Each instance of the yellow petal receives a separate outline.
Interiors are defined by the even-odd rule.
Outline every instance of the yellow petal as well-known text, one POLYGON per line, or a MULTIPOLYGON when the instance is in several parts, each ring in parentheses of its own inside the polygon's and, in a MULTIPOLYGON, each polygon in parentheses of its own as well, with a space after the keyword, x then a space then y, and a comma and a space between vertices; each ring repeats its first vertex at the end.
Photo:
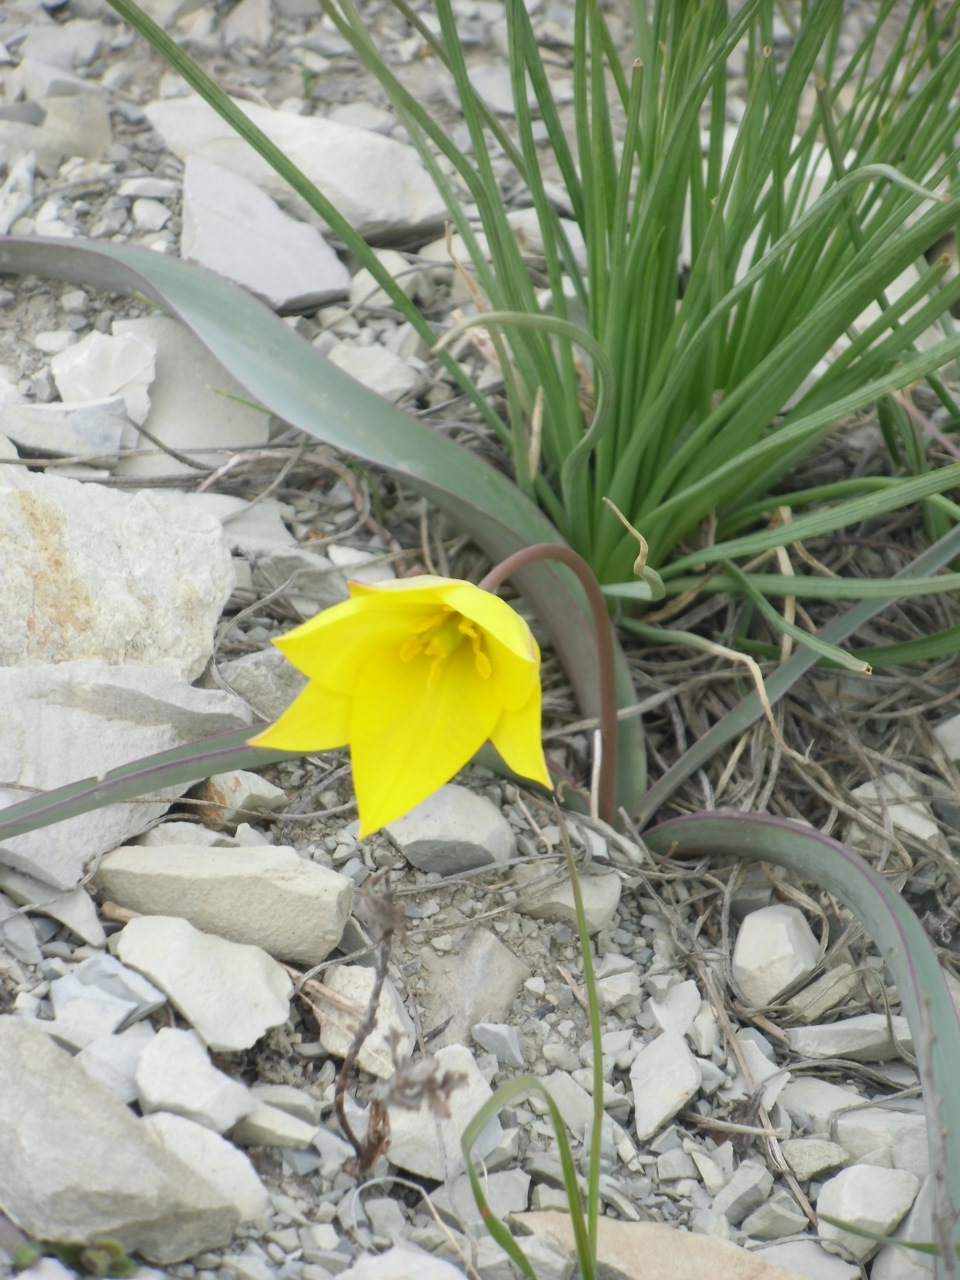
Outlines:
POLYGON ((405 663, 392 653, 372 661, 360 672, 354 698, 351 737, 354 785, 358 800, 362 838, 406 813, 452 778, 488 738, 501 712, 490 683, 477 674, 471 647, 465 644, 440 663, 433 687, 426 689, 433 661, 425 654, 405 663))
POLYGON ((351 693, 356 683, 358 671, 378 652, 398 649, 410 635, 410 621, 418 614, 418 606, 411 604, 385 611, 377 607, 371 608, 364 601, 352 599, 323 612, 279 639, 277 645, 292 664, 328 689, 343 694, 351 693))
POLYGON ((520 776, 536 781, 551 790, 553 785, 548 772, 541 741, 541 706, 540 689, 538 684, 534 695, 525 707, 518 711, 504 710, 490 736, 491 741, 510 769, 520 776))
POLYGON ((519 711, 527 705, 535 690, 539 690, 539 651, 533 638, 529 635, 532 650, 530 656, 521 658, 511 649, 503 645, 491 633, 486 633, 484 638, 487 652, 491 662, 496 698, 507 711, 519 711))
POLYGON ((352 698, 331 692, 311 681, 275 723, 249 741, 249 745, 309 753, 346 746, 349 740, 352 698))

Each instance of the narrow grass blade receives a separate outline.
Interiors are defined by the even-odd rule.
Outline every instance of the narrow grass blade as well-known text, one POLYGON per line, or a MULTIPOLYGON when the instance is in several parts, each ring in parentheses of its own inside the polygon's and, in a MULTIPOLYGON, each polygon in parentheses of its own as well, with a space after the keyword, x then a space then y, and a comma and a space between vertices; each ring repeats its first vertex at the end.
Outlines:
POLYGON ((946 1264, 954 1261, 960 1210, 960 1091, 956 1087, 957 1065, 960 1061, 960 1024, 935 951, 916 916, 891 885, 871 868, 857 851, 817 831, 782 818, 756 814, 703 813, 669 820, 647 831, 643 837, 651 850, 662 855, 692 853, 739 857, 776 863, 814 882, 851 909, 880 950, 896 984, 911 1032, 924 1092, 933 1180, 934 1228, 946 1264))
MULTIPOLYGON (((758 695, 753 692, 711 727, 646 793, 631 815, 639 828, 645 826, 680 785, 708 760, 762 716, 764 711, 758 695)), ((960 527, 956 527, 913 560, 898 577, 908 580, 933 573, 960 556, 960 527)), ((884 609, 888 602, 883 600, 867 600, 861 602, 823 628, 819 634, 819 638, 835 646, 853 635, 862 625, 884 609)), ((805 649, 796 653, 784 664, 765 678, 767 696, 773 704, 820 660, 817 654, 805 649)), ((629 629, 629 619, 621 624, 629 629)))

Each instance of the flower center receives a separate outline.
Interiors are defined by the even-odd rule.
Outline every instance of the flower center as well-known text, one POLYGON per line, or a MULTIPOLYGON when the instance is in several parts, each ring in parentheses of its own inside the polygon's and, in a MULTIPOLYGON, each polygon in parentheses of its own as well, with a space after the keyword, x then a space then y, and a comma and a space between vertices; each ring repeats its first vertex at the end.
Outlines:
POLYGON ((484 650, 482 635, 476 624, 453 610, 444 608, 431 614, 414 620, 411 625, 411 634, 402 644, 399 656, 405 664, 422 654, 432 659, 427 680, 427 689, 435 688, 444 661, 459 648, 465 638, 469 638, 473 652, 477 674, 484 679, 489 678, 492 670, 489 658, 484 650))

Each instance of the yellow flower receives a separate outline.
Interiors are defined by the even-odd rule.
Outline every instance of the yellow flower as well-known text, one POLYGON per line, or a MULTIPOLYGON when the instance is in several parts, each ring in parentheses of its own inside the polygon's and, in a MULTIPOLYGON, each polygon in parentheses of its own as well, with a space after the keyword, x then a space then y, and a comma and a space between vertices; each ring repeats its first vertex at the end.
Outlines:
POLYGON ((308 753, 350 745, 362 837, 408 812, 454 776, 489 738, 513 772, 551 787, 540 739, 540 651, 526 622, 502 599, 466 581, 426 575, 374 585, 349 583, 350 599, 325 611, 274 642, 311 681, 274 725, 250 740, 251 745, 308 753))

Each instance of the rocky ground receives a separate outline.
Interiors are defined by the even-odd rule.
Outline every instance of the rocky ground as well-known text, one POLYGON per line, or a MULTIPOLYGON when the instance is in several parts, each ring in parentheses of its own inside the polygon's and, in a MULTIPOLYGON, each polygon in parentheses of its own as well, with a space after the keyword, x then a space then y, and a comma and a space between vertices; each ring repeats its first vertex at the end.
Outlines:
MULTIPOLYGON (((458 1134, 495 1087, 528 1070, 559 1104, 582 1176, 593 1083, 581 961, 556 816, 542 801, 476 766, 403 821, 359 842, 347 762, 337 753, 253 775, 224 774, 189 794, 119 806, 9 841, 0 852, 0 1259, 4 1276, 23 1242, 121 1237, 147 1276, 265 1280, 513 1274, 501 1250, 485 1234, 464 1173, 458 1134), (377 1023, 347 1084, 347 1120, 362 1136, 372 1099, 388 1110, 391 1146, 362 1177, 334 1116, 337 1075, 385 954, 375 939, 400 906, 377 1023), (433 1057, 438 1077, 402 1063, 433 1057)), ((0 639, 0 804, 281 711, 299 679, 266 642, 346 593, 345 574, 371 581, 426 568, 472 574, 477 556, 419 501, 268 420, 180 326, 139 300, 7 275, 0 293, 0 588, 5 607, 0 639)), ((909 1035, 876 953, 835 904, 774 874, 706 864, 682 871, 600 824, 570 817, 566 832, 580 860, 603 1019, 602 1251, 619 1275, 674 1278, 686 1266, 721 1277, 908 1280, 930 1273, 925 1257, 839 1231, 816 1212, 914 1239, 929 1239, 929 1155, 909 1035)), ((446 430, 473 430, 416 334, 250 157, 100 0, 47 8, 24 1, 0 10, 0 232, 121 242, 193 258, 254 291, 343 369, 446 430)), ((243 0, 233 8, 152 0, 148 7, 380 245, 389 268, 434 318, 466 301, 439 236, 443 209, 385 101, 310 0, 243 0)), ((874 857, 915 856, 910 892, 930 907, 940 943, 952 941, 951 882, 930 850, 949 857, 960 718, 931 676, 929 684, 861 700, 864 757, 827 824, 860 813, 860 842, 874 857), (904 701, 918 704, 937 778, 913 750, 884 755, 904 701)), ((541 1280, 571 1275, 557 1142, 543 1101, 531 1094, 511 1099, 477 1139, 491 1205, 515 1224, 541 1280)), ((456 100, 422 42, 389 7, 367 7, 402 80, 457 131, 456 100)), ((457 7, 481 92, 510 118, 500 6, 464 0, 457 7)), ((548 657, 547 749, 568 766, 584 764, 585 731, 548 657)), ((678 725, 671 692, 693 669, 673 656, 638 685, 665 716, 650 735, 656 765, 678 725)), ((572 62, 570 5, 537 0, 530 6, 561 89, 572 62)), ((710 798, 745 804, 752 793, 732 772, 703 782, 710 798)), ((692 677, 698 715, 725 676, 700 665, 692 677)), ((48 1255, 27 1273, 52 1278, 65 1264, 48 1255)))

